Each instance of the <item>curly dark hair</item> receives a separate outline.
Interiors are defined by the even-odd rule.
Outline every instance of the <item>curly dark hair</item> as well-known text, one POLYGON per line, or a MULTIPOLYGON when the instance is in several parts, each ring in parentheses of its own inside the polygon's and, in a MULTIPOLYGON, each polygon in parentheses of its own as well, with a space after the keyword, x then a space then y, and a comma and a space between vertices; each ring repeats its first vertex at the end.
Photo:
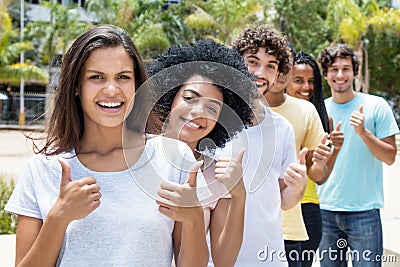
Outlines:
POLYGON ((355 53, 353 49, 347 44, 341 43, 337 43, 339 44, 334 44, 329 46, 321 51, 318 61, 321 65, 323 74, 323 77, 327 75, 328 66, 329 68, 335 61, 337 57, 342 58, 351 58, 353 68, 354 76, 357 76, 359 71, 360 62, 359 58, 355 53))
POLYGON ((303 64, 311 66, 313 70, 314 80, 314 91, 310 101, 315 107, 318 113, 322 123, 325 132, 330 132, 329 125, 329 121, 328 116, 325 105, 324 100, 325 99, 322 86, 322 78, 319 67, 317 63, 313 57, 303 51, 299 51, 295 56, 294 61, 294 65, 298 65, 303 64))
POLYGON ((160 134, 164 123, 168 123, 167 119, 170 112, 173 101, 179 89, 187 80, 195 75, 199 75, 208 79, 221 90, 224 104, 222 108, 218 121, 212 131, 198 142, 196 149, 200 151, 208 150, 212 150, 218 147, 224 147, 227 142, 245 127, 251 125, 253 101, 258 92, 254 82, 252 81, 255 77, 248 73, 247 68, 240 54, 235 50, 210 40, 204 40, 181 46, 173 46, 164 52, 158 55, 149 68, 148 72, 151 78, 155 100, 155 103, 152 111, 160 120, 156 123, 148 123, 148 132, 158 134, 160 134))
POLYGON ((262 48, 265 49, 265 52, 276 57, 279 62, 278 71, 284 74, 288 73, 290 69, 289 60, 291 53, 286 36, 271 26, 268 25, 264 26, 252 26, 246 29, 240 34, 236 38, 232 43, 232 47, 240 52, 242 55, 246 52, 253 54, 257 53, 261 47, 262 48))

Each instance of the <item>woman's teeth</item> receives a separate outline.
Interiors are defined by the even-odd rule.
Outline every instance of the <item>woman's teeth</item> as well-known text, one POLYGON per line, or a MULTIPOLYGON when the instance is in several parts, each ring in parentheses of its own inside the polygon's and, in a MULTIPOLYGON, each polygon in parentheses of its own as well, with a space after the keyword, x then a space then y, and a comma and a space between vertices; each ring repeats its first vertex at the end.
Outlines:
POLYGON ((98 102, 98 105, 103 106, 101 107, 113 108, 122 106, 122 102, 98 102))
POLYGON ((198 128, 202 127, 201 126, 191 121, 188 121, 185 123, 192 127, 198 128))

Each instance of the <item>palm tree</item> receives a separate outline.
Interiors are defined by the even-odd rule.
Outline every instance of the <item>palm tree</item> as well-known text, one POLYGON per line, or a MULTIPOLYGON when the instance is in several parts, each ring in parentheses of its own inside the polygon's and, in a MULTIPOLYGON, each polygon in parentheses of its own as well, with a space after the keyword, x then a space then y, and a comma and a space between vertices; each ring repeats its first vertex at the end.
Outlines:
POLYGON ((12 25, 10 17, 5 8, 0 9, 0 79, 0 83, 19 85, 21 78, 28 80, 33 80, 45 83, 48 81, 48 74, 36 66, 28 64, 22 64, 18 62, 19 57, 21 52, 24 52, 34 48, 30 42, 12 42, 16 39, 17 33, 12 29, 12 25))
POLYGON ((362 88, 363 92, 368 93, 369 89, 368 51, 367 49, 369 41, 365 39, 368 31, 370 28, 376 34, 381 34, 392 29, 399 34, 400 30, 400 14, 399 10, 385 8, 381 9, 375 0, 365 1, 364 5, 360 7, 356 4, 354 0, 331 0, 327 8, 327 23, 333 34, 333 40, 341 40, 352 45, 358 52, 361 58, 361 62, 366 65, 360 64, 360 70, 364 70, 364 75, 361 71, 356 83, 356 89, 358 92, 362 88))
POLYGON ((88 0, 85 5, 88 12, 96 13, 96 16, 101 24, 112 24, 122 28, 126 28, 127 24, 134 18, 134 10, 136 10, 138 6, 140 1, 132 0, 88 0))
POLYGON ((49 21, 32 21, 27 24, 25 28, 25 38, 35 43, 36 49, 40 52, 37 56, 38 63, 44 66, 48 67, 51 82, 47 83, 46 90, 45 102, 47 112, 45 116, 46 120, 50 116, 53 109, 52 102, 54 91, 58 85, 59 60, 63 56, 74 39, 80 34, 87 30, 90 26, 88 23, 80 21, 80 15, 76 11, 76 10, 58 3, 48 2, 41 5, 49 9, 51 20, 49 21))
POLYGON ((46 2, 41 5, 50 9, 51 21, 32 21, 27 24, 25 28, 25 38, 32 41, 37 45, 40 52, 40 64, 46 66, 59 55, 64 55, 69 46, 77 36, 87 30, 90 26, 88 23, 80 21, 80 16, 75 12, 76 10, 62 5, 58 3, 46 2))
POLYGON ((131 36, 143 57, 148 59, 152 58, 159 53, 163 51, 171 45, 176 44, 184 40, 184 24, 180 17, 175 14, 173 10, 165 5, 165 1, 161 0, 89 0, 86 4, 87 11, 95 13, 101 24, 106 24, 111 23, 126 30, 130 36, 131 36))
MULTIPOLYGON (((343 41, 353 46, 357 51, 361 59, 360 70, 362 70, 363 57, 364 49, 362 40, 367 31, 367 23, 366 16, 362 12, 361 8, 352 0, 331 0, 327 7, 327 24, 331 30, 333 41, 343 41)), ((356 80, 356 91, 360 91, 363 84, 364 84, 362 90, 367 93, 368 89, 364 81, 362 72, 360 71, 359 75, 356 80)))
POLYGON ((202 1, 195 1, 191 4, 192 6, 193 12, 185 18, 185 21, 199 39, 207 38, 211 38, 225 44, 230 45, 233 37, 246 26, 251 23, 258 23, 263 14, 263 10, 267 5, 269 1, 265 1, 262 5, 260 1, 250 0, 211 0, 206 2, 202 1))
POLYGON ((386 94, 387 99, 391 99, 393 109, 399 124, 400 124, 400 86, 399 88, 400 78, 398 74, 400 70, 400 9, 383 8, 374 12, 373 15, 368 18, 369 29, 366 37, 370 40, 368 51, 370 56, 371 80, 371 89, 375 92, 380 93, 385 96, 386 94))
POLYGON ((330 42, 330 38, 326 24, 326 7, 330 0, 299 1, 287 0, 275 0, 273 4, 276 13, 268 12, 272 15, 267 15, 267 17, 272 18, 275 27, 288 36, 291 44, 295 49, 305 51, 316 58, 320 52, 324 47, 328 46, 330 42))
POLYGON ((130 13, 125 13, 126 15, 130 14, 131 18, 126 24, 125 28, 132 38, 137 46, 142 56, 147 59, 151 59, 152 58, 166 49, 174 43, 172 39, 170 40, 167 35, 167 30, 165 18, 166 18, 165 14, 169 14, 171 10, 164 10, 164 6, 165 2, 161 0, 136 0, 134 5, 130 13))

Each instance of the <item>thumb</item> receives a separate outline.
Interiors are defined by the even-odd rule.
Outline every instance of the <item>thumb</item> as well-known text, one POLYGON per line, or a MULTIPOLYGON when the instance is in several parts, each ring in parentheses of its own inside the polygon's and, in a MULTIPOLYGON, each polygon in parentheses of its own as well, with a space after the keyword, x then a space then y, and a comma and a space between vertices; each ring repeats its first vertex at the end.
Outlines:
POLYGON ((342 121, 339 121, 337 125, 335 130, 337 131, 341 131, 340 130, 342 124, 342 121))
POLYGON ((328 138, 328 134, 326 133, 325 132, 322 138, 320 143, 324 145, 325 145, 328 138))
POLYGON ((306 165, 306 154, 308 153, 308 149, 309 148, 305 147, 299 152, 299 164, 304 165, 306 165))
POLYGON ((361 104, 359 108, 359 111, 362 115, 363 113, 363 105, 361 104))
POLYGON ((332 132, 333 130, 333 120, 331 116, 328 116, 329 126, 329 131, 332 132))
POLYGON ((197 162, 190 168, 190 171, 189 176, 186 182, 191 187, 196 187, 197 181, 197 174, 199 169, 203 163, 203 160, 201 160, 197 162))
POLYGON ((72 181, 70 169, 69 163, 63 159, 59 158, 58 160, 62 168, 62 175, 61 179, 60 186, 61 187, 65 185, 66 185, 72 181))
POLYGON ((241 151, 238 153, 237 157, 236 157, 239 162, 242 163, 243 157, 246 150, 247 149, 243 147, 241 151))

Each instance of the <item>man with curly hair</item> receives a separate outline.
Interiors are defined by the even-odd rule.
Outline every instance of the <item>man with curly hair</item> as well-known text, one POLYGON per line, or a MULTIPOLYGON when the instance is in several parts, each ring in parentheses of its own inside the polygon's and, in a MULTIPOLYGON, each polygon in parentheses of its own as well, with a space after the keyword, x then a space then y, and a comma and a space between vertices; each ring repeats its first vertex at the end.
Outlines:
POLYGON ((232 47, 239 51, 244 59, 248 67, 248 71, 258 78, 256 82, 260 92, 263 95, 271 88, 279 73, 287 74, 290 70, 289 59, 291 51, 288 45, 287 38, 275 29, 269 26, 257 26, 253 27, 250 27, 240 34, 238 36, 233 42, 232 47))
POLYGON ((296 163, 296 153, 293 129, 289 122, 279 114, 270 111, 263 96, 272 86, 279 72, 286 73, 289 69, 289 57, 290 51, 285 37, 273 28, 267 27, 249 27, 240 34, 233 43, 233 47, 240 52, 250 73, 256 76, 256 83, 259 93, 259 98, 255 100, 254 115, 252 126, 240 133, 237 139, 233 140, 221 153, 228 153, 229 149, 236 150, 243 146, 247 149, 243 160, 244 172, 243 177, 247 191, 244 234, 242 247, 237 260, 237 266, 287 266, 284 247, 281 222, 281 208, 287 210, 296 205, 303 196, 307 180, 305 161, 306 148, 299 153, 299 163, 296 163))
POLYGON ((354 91, 353 82, 359 71, 359 59, 353 49, 346 44, 335 44, 326 48, 320 53, 319 60, 323 71, 323 75, 330 87, 332 94, 325 102, 328 113, 332 118, 335 126, 339 121, 343 122, 342 130, 345 137, 340 153, 337 157, 335 165, 327 182, 318 188, 322 218, 323 233, 319 248, 320 252, 335 251, 330 257, 326 256, 322 258, 321 267, 342 266, 346 265, 346 252, 350 247, 353 257, 353 266, 381 266, 380 258, 383 252, 382 237, 382 228, 379 209, 383 207, 383 181, 382 162, 390 165, 394 163, 397 151, 394 135, 399 133, 399 129, 389 105, 383 98, 354 91))

